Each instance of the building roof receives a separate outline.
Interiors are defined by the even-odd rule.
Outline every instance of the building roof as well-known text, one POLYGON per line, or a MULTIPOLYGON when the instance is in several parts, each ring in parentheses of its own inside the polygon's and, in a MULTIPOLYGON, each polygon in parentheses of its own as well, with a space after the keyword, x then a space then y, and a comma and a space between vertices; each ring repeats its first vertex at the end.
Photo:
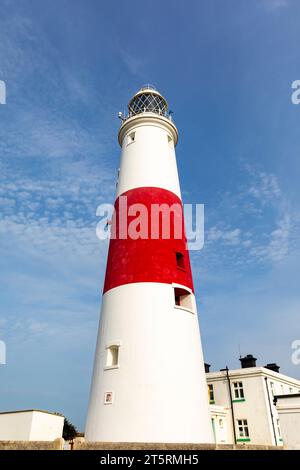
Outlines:
MULTIPOLYGON (((269 377, 275 380, 286 382, 291 384, 300 388, 300 380, 288 376, 271 370, 264 367, 258 367, 253 367, 228 370, 229 377, 232 378, 244 377, 259 376, 269 377)), ((222 380, 226 378, 226 369, 221 371, 215 371, 207 373, 206 374, 207 381, 210 381, 222 379, 222 380)))
POLYGON ((49 414, 61 417, 64 417, 64 415, 60 413, 54 412, 50 412, 45 410, 35 409, 24 409, 26 410, 22 410, 6 411, 0 412, 0 415, 7 414, 24 413, 34 412, 38 412, 42 413, 49 414))

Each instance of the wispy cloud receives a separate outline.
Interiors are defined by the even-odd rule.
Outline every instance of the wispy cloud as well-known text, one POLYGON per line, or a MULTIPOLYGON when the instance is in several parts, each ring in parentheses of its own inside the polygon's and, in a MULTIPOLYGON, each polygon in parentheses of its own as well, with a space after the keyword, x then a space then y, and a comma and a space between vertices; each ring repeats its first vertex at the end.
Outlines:
POLYGON ((142 70, 141 70, 144 63, 144 61, 138 57, 128 50, 123 47, 120 47, 120 55, 122 60, 129 70, 132 75, 137 76, 142 76, 142 70))
POLYGON ((247 165, 243 169, 243 182, 235 193, 227 193, 220 196, 219 203, 212 208, 206 208, 206 227, 205 242, 203 251, 195 254, 195 259, 201 259, 203 270, 203 264, 214 270, 226 265, 228 269, 238 269, 241 273, 254 265, 261 265, 267 268, 283 260, 289 255, 290 251, 296 249, 299 245, 298 229, 299 225, 299 218, 296 211, 282 190, 276 176, 247 165))
POLYGON ((261 6, 262 5, 266 10, 271 11, 272 11, 286 7, 290 4, 289 0, 258 0, 261 6))

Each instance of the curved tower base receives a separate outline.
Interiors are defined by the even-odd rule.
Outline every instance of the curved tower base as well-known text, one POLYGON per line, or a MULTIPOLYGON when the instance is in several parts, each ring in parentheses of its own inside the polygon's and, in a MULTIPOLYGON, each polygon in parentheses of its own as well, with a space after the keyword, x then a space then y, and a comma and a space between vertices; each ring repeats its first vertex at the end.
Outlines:
POLYGON ((134 283, 114 288, 104 294, 93 377, 93 381, 85 436, 88 441, 208 443, 213 442, 211 423, 208 410, 207 391, 194 295, 190 294, 193 311, 174 305, 174 287, 168 284, 148 283, 134 283), (107 365, 110 358, 108 349, 113 345, 118 346, 118 360, 115 367, 107 365), (105 404, 106 393, 112 393, 112 403, 105 404))

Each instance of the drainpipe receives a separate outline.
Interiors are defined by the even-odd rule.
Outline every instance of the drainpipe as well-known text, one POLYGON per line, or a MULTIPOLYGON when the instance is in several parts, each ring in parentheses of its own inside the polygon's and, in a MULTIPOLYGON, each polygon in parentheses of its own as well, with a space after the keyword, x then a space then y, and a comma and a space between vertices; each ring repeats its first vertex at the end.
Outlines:
POLYGON ((235 423, 235 419, 234 412, 232 395, 230 379, 229 374, 229 370, 227 365, 225 369, 221 369, 221 371, 226 371, 226 375, 229 389, 230 402, 231 406, 231 412, 233 425, 234 443, 237 444, 236 433, 235 423))
POLYGON ((275 443, 276 447, 278 445, 277 442, 276 432, 274 422, 274 418, 271 403, 269 390, 267 378, 268 377, 264 377, 265 381, 267 393, 269 406, 271 418, 272 426, 274 435, 275 443))

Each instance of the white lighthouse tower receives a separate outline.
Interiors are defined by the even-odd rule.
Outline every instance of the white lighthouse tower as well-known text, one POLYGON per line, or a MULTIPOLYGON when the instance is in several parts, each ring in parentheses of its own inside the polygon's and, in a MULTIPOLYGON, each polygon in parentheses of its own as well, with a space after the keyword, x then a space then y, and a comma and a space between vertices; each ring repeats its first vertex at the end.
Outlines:
POLYGON ((110 241, 100 321, 85 436, 88 441, 137 442, 211 443, 213 440, 202 351, 192 277, 184 230, 181 236, 174 234, 179 212, 173 216, 169 238, 162 234, 162 227, 154 234, 142 231, 139 237, 128 236, 120 226, 124 211, 128 211, 127 228, 132 220, 131 208, 143 206, 147 208, 149 227, 153 221, 152 207, 179 207, 182 216, 182 203, 176 163, 175 147, 178 139, 178 132, 168 113, 168 105, 163 96, 150 85, 139 90, 128 103, 129 115, 123 118, 118 137, 122 150, 119 177, 117 188, 113 228, 115 235, 110 241))

